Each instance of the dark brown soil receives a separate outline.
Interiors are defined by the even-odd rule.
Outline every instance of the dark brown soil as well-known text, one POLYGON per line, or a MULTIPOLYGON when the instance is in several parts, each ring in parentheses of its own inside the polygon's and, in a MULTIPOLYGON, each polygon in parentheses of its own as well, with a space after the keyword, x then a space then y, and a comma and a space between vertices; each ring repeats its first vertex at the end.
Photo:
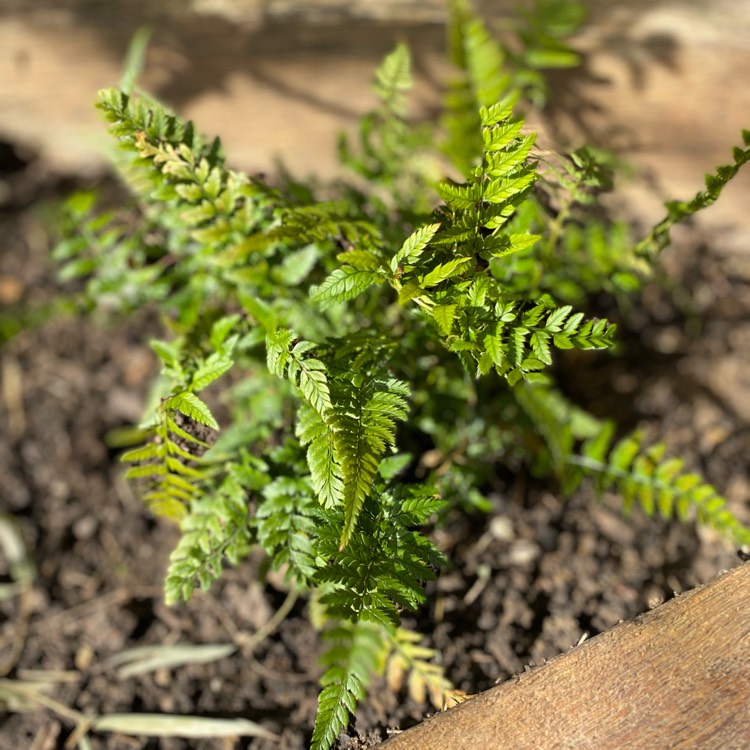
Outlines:
MULTIPOLYGON (((93 749, 279 748, 297 750, 308 746, 315 712, 318 676, 316 634, 307 620, 305 602, 297 602, 288 618, 250 653, 247 649, 218 661, 121 680, 109 658, 133 646, 174 643, 245 643, 283 604, 287 593, 277 581, 262 582, 257 556, 228 573, 209 594, 196 594, 188 605, 166 608, 159 591, 177 529, 150 516, 121 475, 116 455, 105 447, 108 431, 138 421, 155 362, 142 343, 144 319, 115 323, 54 314, 41 325, 42 315, 25 316, 30 326, 3 346, 0 455, 0 508, 17 521, 36 568, 26 633, 19 597, 0 601, 0 662, 5 663, 14 642, 22 647, 7 676, 21 681, 44 669, 55 701, 85 713, 163 712, 251 718, 282 736, 278 745, 256 739, 216 742, 90 734, 93 749)), ((461 689, 474 694, 573 645, 736 564, 735 551, 711 532, 620 513, 617 497, 598 503, 587 489, 565 502, 549 488, 520 476, 496 498, 492 516, 455 515, 435 536, 451 563, 430 590, 429 603, 414 622, 441 653, 448 677, 461 689)), ((750 300, 744 259, 720 257, 720 237, 707 246, 692 232, 672 254, 679 293, 694 306, 687 315, 656 287, 647 288, 638 312, 625 327, 623 357, 578 359, 564 370, 565 385, 599 411, 608 411, 664 440, 728 495, 734 511, 748 521, 750 419, 740 405, 748 392, 740 377, 750 338, 750 300), (714 377, 721 361, 725 379, 714 377)), ((10 188, 0 205, 0 300, 3 320, 49 303, 57 293, 41 207, 68 188, 45 178, 37 164, 12 161, 8 150, 0 167, 10 188)), ((358 714, 349 747, 387 737, 389 728, 407 728, 431 710, 377 683, 358 714)), ((0 712, 0 750, 63 747, 74 726, 53 710, 29 713, 0 712)), ((8 580, 8 568, 0 553, 0 580, 8 580)))

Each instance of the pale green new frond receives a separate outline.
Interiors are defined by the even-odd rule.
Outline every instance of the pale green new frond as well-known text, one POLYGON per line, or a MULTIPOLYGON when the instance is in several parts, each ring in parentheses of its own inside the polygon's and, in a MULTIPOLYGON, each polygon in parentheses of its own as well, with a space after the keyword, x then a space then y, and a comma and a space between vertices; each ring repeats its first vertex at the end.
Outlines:
POLYGON ((325 431, 310 443, 307 454, 308 467, 311 473, 311 482, 321 504, 327 508, 338 506, 344 500, 344 485, 342 477, 342 471, 336 459, 335 444, 333 434, 326 426, 325 431))
POLYGON ((386 56, 381 64, 376 70, 374 88, 378 96, 387 107, 400 115, 405 115, 406 108, 403 93, 411 89, 413 84, 411 76, 411 62, 409 48, 401 42, 391 53, 386 56))
POLYGON ((509 88, 510 78, 504 68, 504 52, 479 18, 473 13, 467 0, 451 0, 448 7, 448 46, 449 58, 458 71, 447 91, 444 102, 443 127, 447 134, 444 150, 458 168, 465 173, 481 154, 482 146, 479 112, 481 107, 489 107, 499 101, 509 88))
POLYGON ((154 422, 147 432, 147 442, 141 447, 129 450, 121 457, 122 461, 132 464, 124 474, 128 478, 148 481, 148 488, 142 497, 154 513, 178 519, 184 518, 191 502, 200 495, 202 483, 208 479, 208 474, 201 464, 201 455, 208 444, 191 433, 188 427, 180 427, 176 420, 178 412, 186 415, 199 424, 212 428, 204 413, 194 403, 204 404, 194 394, 184 391, 170 396, 162 401, 156 410, 154 422), (196 420, 193 414, 202 418, 196 420))
POLYGON ((742 130, 742 136, 744 148, 736 146, 733 150, 733 164, 718 167, 713 174, 707 174, 705 178, 706 190, 698 193, 689 201, 671 201, 666 204, 667 215, 636 247, 636 252, 641 255, 652 257, 659 253, 670 244, 670 231, 675 224, 683 221, 690 216, 712 205, 719 197, 725 186, 736 176, 743 165, 750 161, 750 130, 742 130))
POLYGON ((331 508, 339 506, 343 498, 343 484, 341 476, 341 469, 336 459, 333 434, 331 429, 314 409, 308 406, 303 406, 298 413, 296 432, 301 444, 308 447, 306 456, 312 485, 320 503, 327 508, 331 508))

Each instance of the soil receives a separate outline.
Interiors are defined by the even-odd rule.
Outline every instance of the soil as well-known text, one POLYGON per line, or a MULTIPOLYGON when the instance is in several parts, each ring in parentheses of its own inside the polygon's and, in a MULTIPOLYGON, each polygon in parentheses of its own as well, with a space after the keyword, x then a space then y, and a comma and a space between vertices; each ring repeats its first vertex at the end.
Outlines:
MULTIPOLYGON (((37 571, 27 608, 19 596, 0 600, 0 665, 8 664, 10 680, 46 679, 54 701, 84 713, 156 712, 253 719, 282 737, 277 744, 261 739, 198 740, 152 739, 90 733, 90 746, 96 750, 208 748, 307 748, 316 709, 318 641, 299 600, 287 618, 252 650, 247 647, 217 661, 123 679, 110 659, 125 649, 154 644, 245 643, 283 605, 288 593, 277 579, 261 580, 262 561, 256 555, 229 572, 208 594, 196 594, 189 604, 168 608, 161 598, 161 582, 178 531, 171 524, 153 519, 122 477, 116 452, 106 448, 109 431, 137 422, 156 363, 141 341, 147 318, 118 321, 75 317, 55 311, 31 315, 22 311, 43 309, 58 293, 44 208, 70 190, 70 184, 48 178, 41 165, 5 145, 0 154, 0 174, 9 188, 0 197, 0 299, 4 331, 14 316, 27 327, 2 346, 2 397, 0 401, 0 508, 15 519, 37 571)), ((440 653, 449 679, 467 693, 477 693, 596 634, 737 564, 736 552, 713 532, 622 513, 617 497, 595 498, 589 487, 565 501, 550 487, 520 474, 495 497, 491 515, 456 514, 434 535, 450 562, 429 591, 429 604, 411 621, 440 653)), ((561 378, 568 391, 597 412, 613 414, 629 427, 638 424, 703 473, 729 498, 731 509, 748 522, 750 423, 744 383, 750 339, 750 258, 721 255, 721 236, 706 243, 697 231, 687 231, 668 255, 672 293, 650 284, 623 323, 620 358, 590 355, 563 361, 561 378)), ((377 681, 341 747, 365 747, 419 721, 432 710, 377 681)), ((55 710, 28 713, 0 712, 0 748, 63 748, 75 727, 55 710)), ((0 549, 0 583, 11 580, 0 549)))

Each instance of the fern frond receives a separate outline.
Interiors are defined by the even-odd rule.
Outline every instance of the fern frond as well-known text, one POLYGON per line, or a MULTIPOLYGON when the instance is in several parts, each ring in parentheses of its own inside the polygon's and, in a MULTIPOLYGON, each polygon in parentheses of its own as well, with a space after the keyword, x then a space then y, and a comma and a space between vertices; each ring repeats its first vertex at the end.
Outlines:
POLYGON ((434 708, 438 710, 445 710, 465 700, 466 694, 456 688, 446 677, 442 668, 437 662, 439 655, 435 650, 421 645, 422 635, 401 626, 394 635, 389 636, 390 653, 386 665, 386 678, 389 688, 396 692, 402 689, 406 677, 409 697, 418 704, 423 705, 428 697, 434 708))
POLYGON ((411 67, 411 59, 409 49, 405 44, 401 43, 389 54, 385 58, 375 73, 374 90, 380 99, 391 112, 405 117, 406 111, 404 93, 412 88, 411 67))
POLYGON ((494 369, 512 385, 523 379, 535 380, 538 372, 552 363, 551 348, 604 348, 612 345, 616 327, 603 320, 584 320, 581 313, 573 313, 571 306, 559 306, 545 296, 526 311, 499 282, 495 264, 511 254, 528 251, 541 237, 536 234, 503 231, 503 226, 526 198, 535 178, 535 166, 526 160, 533 138, 520 136, 521 123, 512 122, 512 107, 508 101, 481 108, 479 113, 484 150, 482 163, 472 170, 465 185, 443 184, 437 188, 446 205, 439 211, 442 223, 427 225, 410 236, 389 262, 389 282, 398 292, 401 305, 413 301, 433 319, 448 349, 457 353, 466 367, 481 376, 494 369))
POLYGON ((340 468, 343 485, 343 504, 345 519, 340 544, 342 548, 348 544, 365 501, 368 496, 380 462, 388 446, 394 446, 396 421, 405 419, 408 413, 407 399, 409 391, 405 383, 392 379, 385 380, 356 375, 337 380, 333 413, 330 421, 336 460, 340 468))
POLYGON ((230 472, 217 488, 202 493, 191 501, 189 510, 181 522, 182 537, 170 556, 170 563, 165 582, 165 598, 167 605, 189 600, 197 584, 204 592, 220 577, 226 564, 236 565, 249 554, 253 539, 248 517, 247 492, 260 489, 267 480, 262 462, 246 456, 243 467, 230 468, 230 472))
POLYGON ((164 408, 168 411, 176 411, 181 413, 197 422, 206 426, 214 430, 218 430, 219 426, 212 414, 209 408, 195 393, 188 391, 183 391, 170 396, 165 403, 164 408))
POLYGON ((244 175, 227 169, 218 139, 209 142, 202 138, 191 122, 185 122, 168 112, 155 100, 136 96, 131 97, 115 90, 100 91, 98 106, 112 124, 109 131, 118 138, 123 151, 131 159, 121 167, 125 178, 140 200, 147 222, 164 235, 170 252, 186 259, 176 270, 181 288, 203 289, 207 277, 222 275, 237 277, 249 250, 259 244, 265 251, 272 245, 272 238, 258 230, 271 221, 271 212, 277 198, 244 175))
POLYGON ((286 206, 280 212, 280 225, 266 232, 266 236, 271 239, 288 238, 299 244, 331 242, 336 239, 343 239, 346 243, 378 253, 383 243, 378 227, 355 210, 348 201, 329 201, 301 206, 286 206))
MULTIPOLYGON (((576 444, 580 441, 587 440, 591 446, 594 440, 607 440, 611 435, 609 423, 602 422, 571 402, 558 390, 545 383, 531 383, 522 380, 511 391, 514 399, 525 415, 530 419, 535 431, 543 440, 547 450, 533 450, 533 469, 538 473, 544 475, 551 468, 559 479, 565 480, 566 475, 567 462, 573 454, 576 444)), ((568 484, 563 483, 563 491, 567 494, 573 490, 572 477, 568 477, 568 484)))
POLYGON ((207 443, 177 424, 177 413, 181 413, 192 419, 191 412, 202 418, 194 421, 212 428, 204 413, 194 408, 194 403, 184 396, 195 396, 187 391, 163 400, 156 411, 155 422, 147 432, 149 442, 145 445, 127 452, 120 458, 123 462, 136 463, 125 472, 126 478, 148 479, 149 489, 143 494, 143 499, 156 514, 179 519, 185 518, 187 505, 200 495, 200 483, 208 478, 207 471, 200 466, 200 457, 207 443))
POLYGON ((394 255, 390 261, 390 269, 396 275, 401 267, 401 274, 403 270, 402 266, 406 265, 413 266, 418 260, 422 252, 429 244, 441 225, 438 223, 433 224, 427 224, 414 231, 404 242, 398 252, 394 255))
POLYGON ((444 102, 445 113, 442 122, 443 127, 448 136, 443 148, 446 154, 464 174, 472 167, 482 151, 482 145, 477 114, 481 107, 493 105, 507 93, 510 85, 510 77, 504 69, 504 52, 479 18, 473 13, 468 0, 451 0, 448 7, 448 55, 458 72, 450 83, 444 102))
POLYGON ((379 629, 370 623, 359 622, 352 625, 344 625, 332 628, 322 634, 322 639, 331 645, 321 658, 321 663, 328 668, 321 679, 322 690, 318 700, 318 708, 312 740, 311 750, 329 750, 354 713, 357 703, 364 698, 366 688, 372 677, 379 669, 379 657, 382 652, 382 635, 379 629))
POLYGON ((287 477, 278 477, 262 488, 263 499, 257 509, 255 523, 257 527, 258 541, 269 556, 275 569, 287 565, 286 578, 299 587, 307 587, 317 570, 314 540, 316 533, 316 523, 313 511, 316 507, 309 485, 304 480, 287 477))
POLYGON ((318 530, 318 551, 330 562, 316 574, 316 582, 332 588, 320 599, 331 617, 341 620, 365 620, 376 622, 391 632, 398 625, 400 608, 414 609, 424 601, 423 581, 434 579, 434 569, 442 559, 428 539, 412 529, 443 505, 434 492, 420 486, 400 487, 395 493, 378 488, 377 497, 368 499, 362 512, 357 529, 343 550, 339 546, 340 527, 338 523, 318 530))
MULTIPOLYGON (((318 528, 318 553, 330 561, 316 573, 315 581, 324 593, 319 602, 325 606, 326 616, 349 624, 334 629, 326 636, 334 641, 334 646, 324 655, 324 663, 331 666, 322 680, 323 688, 312 746, 329 747, 344 726, 360 697, 357 691, 369 681, 371 675, 382 669, 385 656, 389 649, 390 637, 396 637, 400 607, 414 609, 424 598, 421 582, 434 577, 433 567, 442 560, 431 543, 411 528, 437 509, 442 503, 426 488, 418 486, 400 490, 395 494, 382 490, 377 502, 369 500, 358 530, 343 551, 338 548, 339 524, 318 528)), ((428 666, 416 668, 436 690, 440 683, 447 692, 449 685, 440 682, 439 673, 428 666)))
POLYGON ((690 216, 712 205, 719 197, 724 188, 737 174, 742 166, 750 160, 750 130, 742 130, 743 147, 734 147, 733 152, 734 164, 718 167, 713 174, 707 174, 705 178, 706 190, 698 193, 689 201, 671 201, 666 204, 667 215, 636 247, 636 252, 647 257, 654 257, 670 244, 670 233, 672 226, 683 221, 690 216))
POLYGON ((299 411, 296 432, 302 446, 307 445, 307 461, 311 476, 311 483, 319 501, 325 508, 339 507, 343 500, 343 483, 341 469, 337 461, 332 430, 314 409, 303 406, 299 411))
POLYGON ((190 386, 192 391, 201 391, 231 369, 234 363, 230 357, 218 353, 214 353, 198 366, 191 376, 190 381, 190 386))
POLYGON ((585 443, 579 456, 570 456, 567 460, 570 465, 577 468, 585 475, 593 477, 599 491, 612 490, 622 494, 625 510, 631 510, 637 503, 649 517, 657 511, 666 521, 676 517, 683 521, 689 520, 693 514, 699 523, 716 529, 740 546, 750 543, 750 529, 741 523, 726 507, 726 500, 697 474, 684 471, 684 464, 681 460, 664 458, 665 445, 644 446, 642 435, 635 431, 610 448, 606 435, 585 443))
POLYGON ((144 425, 147 438, 146 444, 125 453, 120 460, 133 464, 126 472, 126 477, 148 479, 148 487, 143 499, 156 514, 183 519, 192 501, 201 497, 202 486, 209 478, 209 468, 203 464, 202 457, 211 444, 206 439, 218 430, 219 426, 209 407, 195 392, 207 386, 229 370, 235 364, 231 355, 239 337, 230 333, 238 321, 238 316, 225 316, 216 320, 210 329, 209 342, 213 352, 207 356, 189 349, 183 337, 169 341, 151 340, 150 345, 162 362, 162 374, 173 381, 172 391, 157 404, 152 421, 144 425))

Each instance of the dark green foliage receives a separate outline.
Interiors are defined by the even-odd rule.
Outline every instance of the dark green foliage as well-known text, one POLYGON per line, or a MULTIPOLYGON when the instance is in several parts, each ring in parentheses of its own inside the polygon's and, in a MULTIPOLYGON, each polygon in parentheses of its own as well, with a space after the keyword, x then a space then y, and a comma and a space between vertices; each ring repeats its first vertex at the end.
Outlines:
POLYGON ((312 748, 330 748, 340 733, 347 725, 359 701, 364 698, 366 688, 372 675, 378 670, 378 661, 382 651, 382 637, 378 628, 364 620, 335 627, 322 634, 323 640, 332 644, 320 660, 326 671, 321 679, 322 690, 318 702, 318 711, 312 741, 312 748))
POLYGON ((358 146, 341 141, 341 158, 358 176, 333 199, 318 201, 310 187, 288 181, 275 188, 226 168, 221 147, 150 99, 107 89, 98 102, 122 148, 120 169, 136 200, 122 211, 96 213, 90 197, 75 197, 67 212, 68 235, 57 249, 65 277, 85 280, 84 302, 130 312, 148 305, 158 309, 169 339, 150 342, 164 366, 141 445, 125 454, 129 475, 145 481, 144 498, 156 512, 179 519, 183 535, 172 556, 166 583, 167 601, 189 597, 197 585, 205 588, 258 545, 296 590, 309 591, 329 645, 312 747, 327 750, 345 727, 372 674, 393 662, 419 671, 418 683, 442 697, 451 692, 438 666, 424 664, 430 653, 399 629, 401 611, 418 609, 442 559, 425 531, 430 518, 458 507, 489 510, 488 492, 498 485, 499 468, 527 466, 571 492, 587 477, 649 513, 698 519, 743 542, 749 533, 727 510, 715 490, 633 434, 612 447, 611 427, 569 401, 555 384, 553 366, 557 350, 611 348, 616 326, 585 313, 589 295, 607 293, 619 300, 638 288, 652 256, 667 243, 669 226, 711 203, 750 155, 736 148, 734 166, 720 168, 693 202, 668 204, 669 216, 639 245, 632 244, 626 227, 602 216, 597 196, 611 187, 613 162, 590 148, 540 162, 514 108, 522 93, 540 99, 539 66, 574 64, 563 37, 581 21, 565 2, 539 0, 522 29, 523 52, 502 48, 463 0, 452 1, 448 53, 458 69, 447 93, 442 132, 409 123, 405 95, 410 85, 409 49, 399 45, 375 74, 379 107, 362 121, 358 146), (441 180, 437 142, 463 177, 441 180))
POLYGON ((332 562, 317 574, 316 583, 332 585, 332 589, 320 599, 330 615, 338 619, 354 621, 364 620, 373 621, 394 632, 399 622, 399 610, 403 608, 414 610, 424 599, 421 583, 434 578, 434 569, 442 560, 430 543, 411 527, 422 525, 429 516, 440 509, 442 502, 428 489, 416 486, 398 490, 398 495, 379 485, 373 499, 364 505, 356 530, 345 547, 341 548, 339 530, 345 519, 319 530, 319 551, 332 562))

